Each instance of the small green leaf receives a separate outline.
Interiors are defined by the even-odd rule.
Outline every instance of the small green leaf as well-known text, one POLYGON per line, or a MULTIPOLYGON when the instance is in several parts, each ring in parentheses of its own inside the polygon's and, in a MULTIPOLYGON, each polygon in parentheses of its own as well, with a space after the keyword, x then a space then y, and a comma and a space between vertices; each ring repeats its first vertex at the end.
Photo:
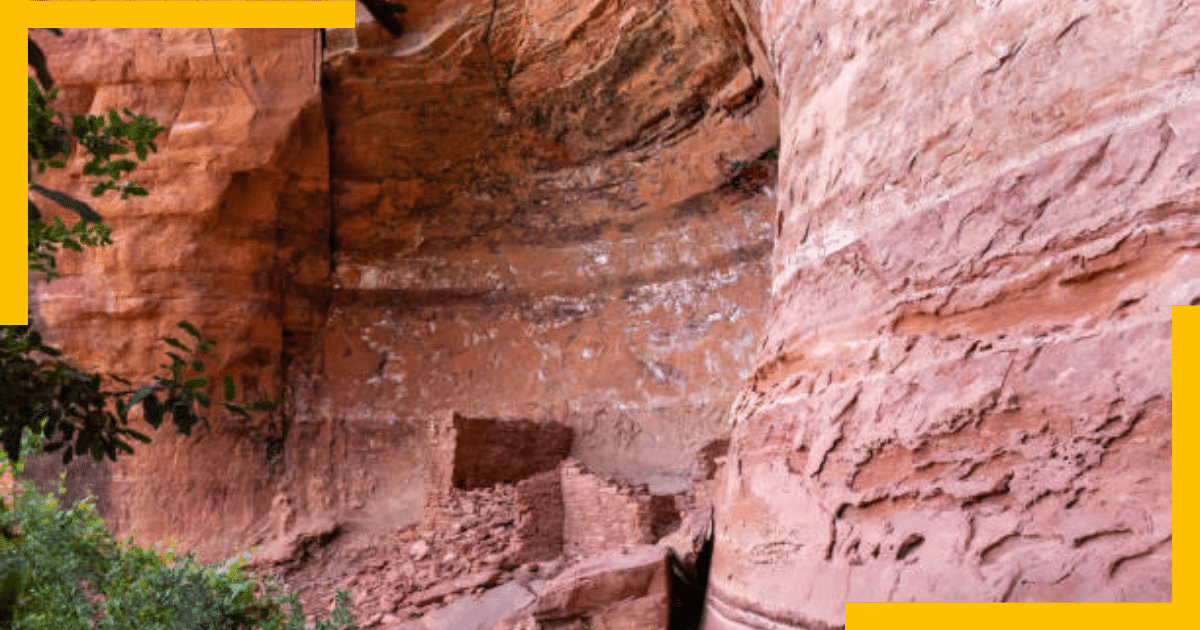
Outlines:
POLYGON ((143 404, 146 420, 153 428, 157 429, 161 424, 163 419, 164 413, 163 407, 157 397, 152 395, 146 398, 143 404))
POLYGON ((237 414, 246 418, 251 418, 250 414, 242 407, 238 405, 227 403, 226 402, 223 406, 229 411, 237 414))
POLYGON ((196 422, 194 417, 188 409, 189 408, 176 405, 173 410, 172 418, 179 432, 186 436, 190 436, 192 428, 196 422))
POLYGON ((282 402, 270 400, 265 398, 247 405, 247 409, 254 411, 272 411, 282 407, 282 402))
POLYGON ((148 436, 139 432, 130 429, 126 429, 125 433, 134 439, 147 444, 151 442, 151 438, 148 436))
POLYGON ((227 374, 223 376, 224 394, 224 398, 225 402, 230 402, 236 397, 236 389, 234 381, 230 375, 227 374))
POLYGON ((154 390, 154 386, 150 385, 145 385, 136 390, 126 407, 127 412, 140 402, 146 399, 149 394, 154 390))
POLYGON ((43 88, 49 90, 53 85, 53 80, 47 66, 47 60, 41 48, 34 42, 32 38, 28 39, 28 64, 33 67, 38 79, 43 88))
POLYGON ((199 389, 207 386, 208 382, 207 378, 195 378, 187 380, 184 384, 184 388, 190 390, 199 389))
POLYGON ((185 352, 191 352, 191 349, 177 339, 172 337, 166 337, 162 339, 164 342, 185 352))
POLYGON ((198 340, 202 339, 202 336, 198 329, 192 324, 185 320, 181 321, 176 324, 198 340))

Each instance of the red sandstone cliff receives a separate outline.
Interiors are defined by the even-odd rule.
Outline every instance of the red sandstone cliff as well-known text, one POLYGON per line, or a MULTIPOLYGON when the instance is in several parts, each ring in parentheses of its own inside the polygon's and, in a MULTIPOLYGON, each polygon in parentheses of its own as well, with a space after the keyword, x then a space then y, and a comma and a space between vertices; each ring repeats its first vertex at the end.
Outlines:
MULTIPOLYGON (((694 453, 727 430, 727 408, 744 380, 764 317, 777 137, 776 104, 736 13, 720 2, 567 5, 540 3, 501 6, 480 2, 409 3, 406 36, 393 41, 368 19, 352 30, 327 32, 325 51, 314 31, 79 31, 60 39, 38 35, 72 112, 122 105, 154 115, 169 130, 158 154, 138 172, 152 197, 98 208, 116 228, 117 244, 64 269, 64 278, 38 290, 38 316, 55 340, 81 361, 135 376, 149 374, 160 361, 156 339, 185 317, 217 338, 243 388, 286 398, 285 413, 249 424, 218 417, 213 431, 188 440, 162 432, 153 444, 113 466, 76 465, 73 484, 98 493, 109 524, 142 540, 179 539, 213 558, 252 544, 266 544, 265 558, 282 561, 336 535, 341 546, 292 577, 328 591, 327 574, 359 570, 349 555, 420 523, 449 525, 464 499, 451 491, 436 427, 452 411, 470 418, 521 419, 570 429, 569 454, 592 472, 648 487, 625 495, 607 480, 566 486, 564 504, 584 506, 605 492, 626 515, 598 528, 575 513, 558 525, 563 545, 641 544, 658 535, 677 494, 690 488, 694 453)), ((433 532, 429 552, 404 579, 380 569, 362 577, 363 606, 439 599, 417 591, 431 581, 469 578, 488 555, 503 557, 504 545, 453 561, 433 532)), ((449 452, 478 468, 495 454, 460 445, 449 452)), ((493 532, 489 540, 510 535, 500 516, 493 532)))
POLYGON ((98 208, 116 228, 117 245, 63 265, 64 278, 36 291, 39 321, 78 360, 139 377, 159 364, 157 338, 184 317, 212 334, 244 388, 285 398, 285 413, 247 425, 225 417, 192 441, 160 432, 154 444, 112 467, 77 466, 74 483, 99 493, 109 524, 147 540, 176 537, 214 557, 264 541, 282 562, 341 532, 341 542, 293 574, 329 590, 318 574, 350 571, 365 594, 355 605, 381 611, 493 586, 509 559, 547 556, 545 531, 558 550, 653 542, 666 498, 690 486, 695 454, 704 447, 717 478, 716 543, 706 628, 837 627, 845 600, 1164 600, 1171 594, 1169 306, 1200 298, 1195 38, 1200 18, 1193 7, 1123 2, 1092 8, 953 2, 939 8, 870 2, 834 9, 813 3, 705 0, 494 3, 490 1, 408 2, 407 33, 394 41, 368 18, 344 32, 282 31, 79 31, 41 39, 70 110, 126 106, 158 117, 170 135, 139 174, 151 197, 98 208), (460 440, 452 417, 497 419, 497 441, 532 449, 515 418, 569 430, 571 440, 543 450, 550 463, 523 470, 493 466, 499 452, 460 440), (534 519, 529 505, 553 496, 550 521, 534 519), (647 489, 629 490, 583 475, 580 467, 647 489), (486 481, 520 482, 489 499, 479 494, 486 481), (733 426, 726 466, 711 445, 733 426), (459 590, 431 591, 421 581, 453 579, 459 590), (459 538, 488 551, 462 559, 459 538), (568 454, 580 463, 543 472, 568 454))

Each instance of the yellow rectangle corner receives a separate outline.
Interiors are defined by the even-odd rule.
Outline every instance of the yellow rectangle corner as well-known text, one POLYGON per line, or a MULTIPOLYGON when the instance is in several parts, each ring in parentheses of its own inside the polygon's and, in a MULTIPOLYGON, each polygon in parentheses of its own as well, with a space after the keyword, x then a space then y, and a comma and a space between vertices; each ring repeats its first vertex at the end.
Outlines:
POLYGON ((353 28, 355 20, 354 2, 350 0, 213 0, 209 1, 187 0, 133 0, 121 2, 94 2, 72 1, 48 2, 25 2, 27 19, 24 27, 91 28, 353 28))

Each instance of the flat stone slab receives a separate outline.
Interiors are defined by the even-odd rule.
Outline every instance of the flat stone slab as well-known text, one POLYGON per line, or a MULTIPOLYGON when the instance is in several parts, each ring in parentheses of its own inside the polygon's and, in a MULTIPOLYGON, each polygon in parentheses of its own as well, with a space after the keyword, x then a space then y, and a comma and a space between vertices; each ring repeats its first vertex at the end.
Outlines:
POLYGON ((660 598, 665 609, 668 605, 668 559, 666 547, 642 545, 617 549, 586 558, 566 570, 547 584, 541 594, 534 612, 535 617, 548 620, 563 619, 608 608, 613 604, 624 601, 652 597, 660 598))
POLYGON ((509 582, 475 596, 464 596, 445 607, 429 612, 420 619, 420 625, 410 630, 488 630, 501 622, 518 614, 521 610, 534 604, 537 598, 534 594, 517 582, 509 582))

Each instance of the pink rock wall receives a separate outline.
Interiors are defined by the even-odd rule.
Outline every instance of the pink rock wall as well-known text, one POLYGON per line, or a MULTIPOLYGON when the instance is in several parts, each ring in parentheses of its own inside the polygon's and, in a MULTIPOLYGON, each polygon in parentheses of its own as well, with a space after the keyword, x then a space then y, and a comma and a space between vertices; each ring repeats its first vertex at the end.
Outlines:
POLYGON ((1051 3, 985 2, 918 3, 868 0, 845 4, 766 1, 754 5, 771 58, 781 103, 780 189, 769 323, 752 378, 736 403, 734 432, 716 514, 717 533, 705 628, 824 628, 842 625, 844 601, 1161 601, 1171 599, 1171 475, 1170 306, 1200 301, 1200 82, 1196 53, 1200 11, 1194 4, 1157 2, 1051 3))

